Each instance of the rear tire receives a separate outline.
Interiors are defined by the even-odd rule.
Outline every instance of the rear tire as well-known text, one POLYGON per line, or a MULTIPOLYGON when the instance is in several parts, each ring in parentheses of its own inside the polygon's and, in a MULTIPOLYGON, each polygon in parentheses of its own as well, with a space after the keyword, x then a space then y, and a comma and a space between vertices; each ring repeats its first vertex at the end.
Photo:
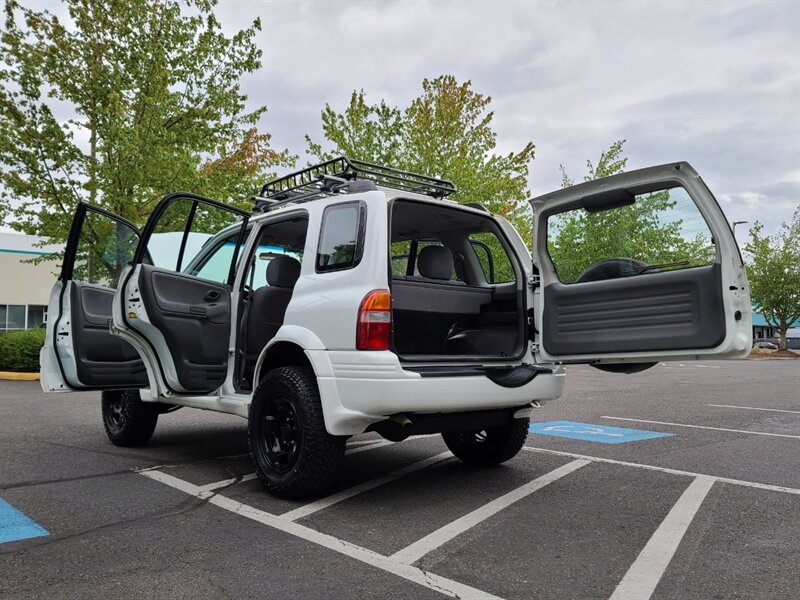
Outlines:
POLYGON ((150 439, 155 429, 158 418, 159 410, 157 405, 142 402, 138 390, 115 390, 111 391, 103 391, 101 396, 102 414, 105 430, 109 439, 114 445, 126 447, 142 445, 150 439))
POLYGON ((442 434, 445 443, 452 453, 464 463, 481 466, 494 466, 507 461, 517 455, 524 445, 528 434, 529 418, 514 419, 506 425, 489 429, 455 432, 447 432, 442 434))
POLYGON ((270 371, 255 392, 248 421, 248 441, 258 477, 270 493, 283 498, 299 498, 322 494, 335 484, 344 460, 346 436, 332 436, 326 431, 317 383, 313 371, 307 367, 287 366, 270 371))

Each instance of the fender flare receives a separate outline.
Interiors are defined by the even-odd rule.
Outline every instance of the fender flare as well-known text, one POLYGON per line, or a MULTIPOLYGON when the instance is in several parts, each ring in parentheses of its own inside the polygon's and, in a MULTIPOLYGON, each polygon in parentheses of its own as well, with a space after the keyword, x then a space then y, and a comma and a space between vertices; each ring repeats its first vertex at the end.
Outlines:
POLYGON ((267 356, 273 347, 281 343, 290 343, 300 348, 305 354, 314 372, 317 377, 324 375, 329 371, 329 367, 323 364, 314 356, 317 353, 309 353, 308 350, 326 350, 325 346, 318 336, 308 329, 300 326, 292 325, 283 325, 278 331, 276 335, 261 352, 258 358, 253 375, 253 382, 259 382, 261 378, 261 371, 267 356))

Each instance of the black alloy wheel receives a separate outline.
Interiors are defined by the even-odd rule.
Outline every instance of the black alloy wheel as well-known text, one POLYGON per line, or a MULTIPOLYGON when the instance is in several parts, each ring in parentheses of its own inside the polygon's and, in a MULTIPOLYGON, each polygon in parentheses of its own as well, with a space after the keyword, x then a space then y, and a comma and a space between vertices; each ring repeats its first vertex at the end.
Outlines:
POLYGON ((114 444, 120 446, 135 446, 144 444, 151 438, 156 426, 161 405, 142 402, 138 390, 108 390, 101 393, 101 405, 104 428, 110 441, 114 444))
POLYGON ((266 463, 275 471, 279 473, 286 473, 293 467, 297 460, 302 443, 302 433, 297 414, 291 402, 284 398, 277 398, 271 402, 263 417, 263 434, 259 440, 256 451, 261 453, 266 463))

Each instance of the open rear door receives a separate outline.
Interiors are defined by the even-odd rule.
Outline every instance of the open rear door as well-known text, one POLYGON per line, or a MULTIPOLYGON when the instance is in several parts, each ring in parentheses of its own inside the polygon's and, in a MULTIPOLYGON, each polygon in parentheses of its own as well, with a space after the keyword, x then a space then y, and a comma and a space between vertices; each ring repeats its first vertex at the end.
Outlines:
POLYGON ((538 355, 543 362, 591 363, 612 371, 633 372, 658 361, 743 357, 749 352, 752 340, 749 289, 741 256, 728 222, 710 190, 691 166, 683 162, 642 169, 581 184, 533 199, 534 214, 534 263, 539 272, 540 283, 535 293, 537 300, 538 355))
POLYGON ((231 289, 240 247, 246 228, 248 213, 199 196, 181 193, 166 196, 155 209, 145 227, 131 267, 124 273, 114 303, 114 331, 135 345, 156 377, 157 395, 168 396, 173 394, 206 395, 214 393, 224 382, 227 376, 231 327, 231 289))
POLYGON ((52 290, 49 302, 46 340, 40 356, 42 389, 47 392, 147 387, 148 381, 145 367, 136 350, 128 343, 110 333, 109 326, 112 314, 112 303, 119 276, 125 264, 132 260, 140 235, 138 229, 124 218, 89 204, 81 203, 76 210, 66 248, 60 276, 52 290))

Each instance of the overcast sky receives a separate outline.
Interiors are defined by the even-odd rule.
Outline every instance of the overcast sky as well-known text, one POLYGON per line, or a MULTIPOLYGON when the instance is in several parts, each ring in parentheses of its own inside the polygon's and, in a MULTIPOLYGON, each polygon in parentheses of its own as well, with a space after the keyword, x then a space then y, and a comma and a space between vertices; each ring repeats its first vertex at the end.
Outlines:
MULTIPOLYGON (((614 140, 625 138, 629 169, 679 160, 691 161, 714 192, 730 220, 762 221, 771 233, 800 205, 800 2, 468 2, 277 2, 250 0, 222 0, 215 10, 229 35, 261 16, 263 29, 256 42, 264 50, 263 67, 243 81, 252 107, 265 104, 270 108, 260 127, 273 134, 273 146, 289 149, 306 161, 304 134, 322 140, 320 112, 326 103, 342 111, 354 89, 364 89, 369 100, 405 106, 421 92, 421 80, 448 73, 472 82, 475 90, 492 97, 499 153, 521 149, 529 139, 536 144, 536 157, 531 166, 531 195, 543 194, 560 186, 560 163, 576 181, 586 173, 585 160, 597 158, 614 140)), ((29 1, 30 5, 64 15, 64 7, 55 2, 29 1)))
POLYGON ((253 103, 265 103, 270 108, 262 126, 272 133, 275 147, 287 147, 305 160, 304 133, 321 140, 320 110, 326 102, 336 109, 344 109, 353 89, 364 89, 369 98, 403 106, 421 92, 421 80, 447 73, 472 81, 475 90, 493 97, 499 153, 520 149, 530 139, 537 145, 530 186, 534 196, 560 186, 559 163, 576 179, 582 178, 587 157, 595 160, 614 140, 625 138, 629 169, 685 159, 699 170, 731 220, 763 221, 770 231, 789 218, 800 202, 800 3, 796 2, 504 2, 269 2, 222 0, 217 10, 225 28, 234 31, 260 15, 264 28, 257 42, 264 51, 263 69, 245 80, 245 89, 253 103))

